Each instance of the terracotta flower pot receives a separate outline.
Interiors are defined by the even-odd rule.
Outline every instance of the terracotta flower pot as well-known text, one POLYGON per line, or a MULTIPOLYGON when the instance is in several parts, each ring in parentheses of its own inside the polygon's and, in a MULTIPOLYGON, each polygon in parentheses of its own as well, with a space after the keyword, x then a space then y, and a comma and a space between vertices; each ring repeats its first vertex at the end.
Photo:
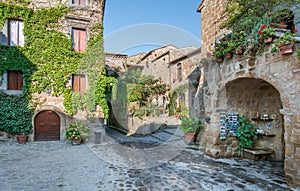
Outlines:
POLYGON ((72 146, 73 145, 80 145, 82 141, 82 138, 78 138, 80 139, 71 139, 72 146))
POLYGON ((218 64, 219 63, 223 62, 224 58, 224 56, 219 57, 217 59, 218 64))
POLYGON ((184 136, 184 141, 189 144, 190 144, 194 143, 197 135, 197 133, 186 133, 184 136))
POLYGON ((273 42, 273 37, 271 36, 269 37, 268 38, 263 40, 264 44, 269 44, 273 42))
POLYGON ((17 140, 19 144, 25 144, 27 142, 28 136, 29 135, 16 135, 17 140))
POLYGON ((232 52, 229 52, 225 53, 225 58, 228 59, 232 59, 233 55, 233 53, 232 52))
POLYGON ((294 44, 283 44, 285 45, 280 45, 279 47, 280 53, 284 55, 285 54, 289 54, 293 53, 293 50, 294 44))
POLYGON ((238 55, 242 55, 244 52, 244 47, 240 46, 242 47, 238 47, 240 48, 236 49, 235 54, 238 55))

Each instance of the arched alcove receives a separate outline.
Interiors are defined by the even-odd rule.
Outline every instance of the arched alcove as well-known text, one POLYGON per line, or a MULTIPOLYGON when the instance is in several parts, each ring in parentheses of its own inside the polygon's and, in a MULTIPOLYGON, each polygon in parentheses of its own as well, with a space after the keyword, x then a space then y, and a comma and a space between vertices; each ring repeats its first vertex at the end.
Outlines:
POLYGON ((255 147, 260 147, 272 149, 274 152, 274 160, 280 161, 284 160, 284 141, 283 137, 284 133, 283 118, 279 111, 282 107, 281 99, 280 98, 280 94, 276 88, 269 83, 264 80, 251 78, 240 78, 232 81, 226 84, 226 90, 227 112, 236 112, 240 114, 238 115, 243 115, 247 116, 251 119, 254 126, 262 131, 270 135, 268 136, 264 135, 260 135, 258 140, 255 141, 255 147), (270 120, 257 120, 260 116, 265 114, 269 116, 270 120))

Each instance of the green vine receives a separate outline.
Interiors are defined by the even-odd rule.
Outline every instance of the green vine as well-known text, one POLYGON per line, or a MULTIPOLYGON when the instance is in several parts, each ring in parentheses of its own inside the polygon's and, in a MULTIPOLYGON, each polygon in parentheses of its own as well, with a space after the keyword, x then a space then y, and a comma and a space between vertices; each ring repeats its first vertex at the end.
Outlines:
MULTIPOLYGON (((59 20, 71 10, 65 6, 61 5, 47 9, 39 9, 34 11, 28 8, 28 1, 23 0, 9 1, 6 3, 0 2, 0 26, 2 27, 8 19, 14 18, 23 20, 25 41, 24 47, 16 47, 0 45, 0 75, 3 75, 6 70, 15 70, 22 71, 22 75, 25 82, 23 89, 23 96, 10 96, 11 99, 17 100, 22 99, 29 105, 33 105, 33 101, 30 95, 34 93, 51 92, 51 96, 64 96, 63 102, 66 112, 72 115, 79 109, 86 109, 90 111, 94 111, 97 104, 101 106, 106 117, 108 113, 108 108, 106 100, 107 87, 109 83, 114 83, 114 79, 110 77, 106 77, 106 73, 104 65, 104 55, 102 33, 102 26, 98 23, 91 29, 92 33, 89 40, 86 54, 77 53, 72 50, 72 40, 63 33, 58 30, 59 26, 59 20), (66 87, 72 75, 78 73, 86 73, 89 84, 87 92, 82 95, 77 93, 73 93, 71 87, 66 87)), ((12 106, 13 100, 4 104, 12 106)), ((32 117, 32 107, 27 111, 30 111, 32 117)), ((0 122, 4 118, 0 114, 0 122)), ((1 107, 0 113, 5 109, 1 107)), ((18 112, 18 107, 14 108, 18 112)), ((29 117, 30 122, 31 127, 31 117, 29 117)))

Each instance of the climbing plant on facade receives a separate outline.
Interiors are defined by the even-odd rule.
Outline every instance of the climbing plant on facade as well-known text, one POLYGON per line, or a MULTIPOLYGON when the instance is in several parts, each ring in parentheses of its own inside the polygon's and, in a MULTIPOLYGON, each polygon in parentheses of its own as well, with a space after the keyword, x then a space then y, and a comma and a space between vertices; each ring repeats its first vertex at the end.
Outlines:
POLYGON ((25 42, 24 47, 13 47, 0 45, 0 75, 9 70, 17 70, 22 71, 22 76, 25 82, 23 89, 23 95, 22 99, 26 99, 31 102, 33 101, 30 95, 34 93, 50 92, 52 96, 64 96, 64 105, 67 113, 71 114, 75 114, 76 110, 84 108, 93 111, 96 105, 100 105, 103 109, 104 114, 108 114, 105 93, 105 88, 107 84, 113 82, 114 79, 106 77, 105 67, 103 65, 104 61, 104 57, 102 35, 102 26, 98 24, 93 27, 89 42, 89 46, 86 54, 77 53, 72 50, 72 40, 63 33, 58 30, 59 24, 59 20, 71 10, 62 4, 48 9, 39 9, 34 11, 28 8, 28 2, 23 0, 19 0, 17 5, 13 2, 8 1, 7 3, 0 2, 0 26, 3 26, 6 21, 12 18, 21 19, 24 23, 24 30, 25 42), (72 88, 67 85, 72 75, 84 71, 87 75, 89 79, 89 88, 83 96, 73 96, 72 88), (81 99, 81 103, 76 102, 76 99, 81 99))

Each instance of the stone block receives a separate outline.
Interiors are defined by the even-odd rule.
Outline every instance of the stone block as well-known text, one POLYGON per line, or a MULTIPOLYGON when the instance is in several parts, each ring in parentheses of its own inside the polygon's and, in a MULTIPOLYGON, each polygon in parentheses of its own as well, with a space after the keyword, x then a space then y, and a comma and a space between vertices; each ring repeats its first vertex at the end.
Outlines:
POLYGON ((295 157, 296 159, 300 159, 300 147, 296 147, 295 152, 295 157))
POLYGON ((292 156, 294 153, 294 147, 292 145, 288 144, 285 146, 285 155, 292 156))
POLYGON ((295 143, 296 144, 300 144, 300 129, 293 129, 292 131, 291 138, 291 142, 295 143))

